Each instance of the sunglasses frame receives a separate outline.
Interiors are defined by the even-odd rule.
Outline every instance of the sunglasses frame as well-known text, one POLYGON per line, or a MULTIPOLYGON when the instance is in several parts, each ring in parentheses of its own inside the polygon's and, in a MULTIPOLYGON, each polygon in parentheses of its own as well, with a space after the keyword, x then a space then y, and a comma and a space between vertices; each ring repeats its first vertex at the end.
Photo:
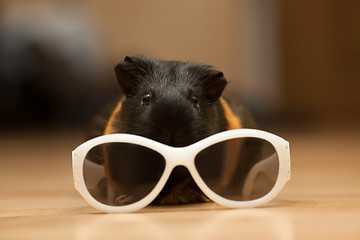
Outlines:
POLYGON ((95 208, 101 211, 114 213, 119 212, 130 212, 138 210, 147 206, 157 197, 165 185, 173 169, 177 166, 185 166, 202 192, 211 200, 220 205, 231 208, 242 208, 255 207, 269 202, 274 199, 290 178, 290 154, 289 143, 282 138, 271 133, 255 129, 237 129, 217 133, 188 146, 182 147, 172 147, 147 138, 136 135, 126 134, 120 133, 104 135, 94 138, 85 142, 76 148, 72 153, 72 159, 74 183, 76 189, 87 202, 95 208), (275 184, 270 192, 258 199, 246 201, 239 201, 226 199, 217 194, 209 188, 200 176, 195 165, 195 158, 198 153, 210 146, 223 141, 239 138, 245 138, 248 137, 262 139, 272 144, 278 156, 279 166, 279 170, 275 184), (86 186, 83 174, 83 166, 87 153, 97 145, 114 142, 136 144, 154 150, 163 156, 165 160, 165 167, 160 179, 152 191, 142 199, 134 203, 124 206, 112 206, 104 204, 96 200, 89 192, 86 186))

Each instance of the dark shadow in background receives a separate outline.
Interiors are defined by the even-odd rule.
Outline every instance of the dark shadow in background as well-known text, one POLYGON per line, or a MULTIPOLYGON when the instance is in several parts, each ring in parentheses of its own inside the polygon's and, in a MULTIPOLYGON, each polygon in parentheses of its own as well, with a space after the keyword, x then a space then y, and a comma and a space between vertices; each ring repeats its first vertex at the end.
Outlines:
POLYGON ((102 44, 89 22, 81 18, 82 13, 77 11, 69 12, 61 10, 48 14, 38 7, 20 9, 10 12, 4 12, 0 20, 0 129, 7 130, 11 129, 73 127, 84 127, 101 106, 118 93, 112 71, 108 71, 106 64, 107 53, 102 50, 102 44))

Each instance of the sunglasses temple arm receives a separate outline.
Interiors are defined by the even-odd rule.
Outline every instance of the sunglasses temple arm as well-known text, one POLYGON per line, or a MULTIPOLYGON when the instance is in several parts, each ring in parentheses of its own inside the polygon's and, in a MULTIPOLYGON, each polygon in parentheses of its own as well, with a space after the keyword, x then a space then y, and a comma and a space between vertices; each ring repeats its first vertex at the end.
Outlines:
POLYGON ((245 180, 244 185, 243 192, 243 196, 247 198, 250 197, 253 186, 256 178, 258 174, 262 172, 266 174, 271 180, 275 182, 277 178, 277 170, 271 167, 272 165, 273 167, 274 162, 278 161, 276 152, 270 156, 262 160, 254 165, 249 172, 245 180))

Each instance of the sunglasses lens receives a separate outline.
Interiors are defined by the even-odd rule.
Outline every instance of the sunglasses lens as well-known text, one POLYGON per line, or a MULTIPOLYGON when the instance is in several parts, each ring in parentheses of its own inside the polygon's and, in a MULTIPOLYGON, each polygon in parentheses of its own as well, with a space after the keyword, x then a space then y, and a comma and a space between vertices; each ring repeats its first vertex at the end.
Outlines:
POLYGON ((218 143, 203 150, 195 157, 195 165, 200 175, 209 188, 217 194, 229 200, 246 201, 257 199, 262 197, 269 193, 274 186, 278 175, 279 165, 278 155, 272 144, 262 139, 261 138, 241 138, 233 139, 218 143))
POLYGON ((87 154, 84 162, 83 171, 85 183, 90 194, 98 201, 106 205, 121 206, 132 204, 142 199, 152 191, 158 182, 162 175, 165 167, 165 160, 162 155, 155 151, 145 147, 133 144, 123 143, 106 143, 92 148, 87 154))

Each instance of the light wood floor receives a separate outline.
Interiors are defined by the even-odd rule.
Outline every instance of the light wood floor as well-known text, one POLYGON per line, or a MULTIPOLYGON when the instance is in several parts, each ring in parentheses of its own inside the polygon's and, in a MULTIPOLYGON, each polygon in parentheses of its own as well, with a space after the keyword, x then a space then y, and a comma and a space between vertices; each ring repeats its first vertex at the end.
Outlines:
POLYGON ((278 197, 271 203, 263 207, 250 209, 226 209, 211 203, 179 207, 149 207, 140 212, 127 214, 107 214, 99 213, 88 205, 73 188, 71 166, 71 150, 81 143, 82 137, 77 132, 58 131, 46 134, 0 134, 0 239, 164 239, 314 239, 360 239, 360 131, 333 132, 329 131, 294 133, 286 131, 279 134, 290 141, 292 158, 292 179, 278 197))

